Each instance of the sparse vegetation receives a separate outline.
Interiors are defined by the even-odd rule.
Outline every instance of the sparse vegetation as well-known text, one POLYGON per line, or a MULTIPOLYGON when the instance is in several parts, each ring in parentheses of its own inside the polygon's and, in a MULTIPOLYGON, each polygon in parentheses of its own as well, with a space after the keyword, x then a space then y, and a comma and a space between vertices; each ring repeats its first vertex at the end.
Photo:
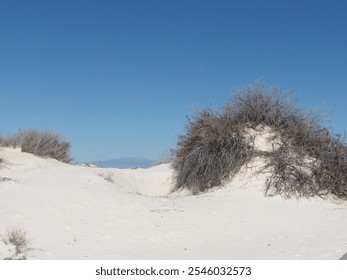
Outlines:
POLYGON ((61 139, 58 133, 50 132, 42 132, 35 130, 24 130, 19 132, 12 136, 4 137, 0 137, 0 145, 3 147, 7 147, 20 148, 24 152, 31 153, 38 156, 44 157, 48 157, 53 158, 66 163, 70 163, 72 160, 70 153, 70 142, 61 139))
POLYGON ((266 163, 260 172, 268 171, 270 175, 267 181, 266 193, 271 192, 288 197, 295 197, 330 196, 341 199, 347 199, 347 147, 344 140, 338 135, 334 134, 320 124, 322 120, 321 115, 304 111, 294 105, 288 94, 284 94, 277 88, 267 88, 260 83, 253 86, 239 89, 234 94, 232 102, 225 105, 219 113, 211 110, 203 110, 190 119, 186 128, 186 134, 179 137, 173 165, 176 174, 174 190, 188 189, 195 193, 202 192, 214 187, 222 185, 224 181, 232 178, 243 166, 256 157, 265 157, 266 163), (269 151, 259 151, 254 148, 254 139, 249 133, 251 129, 258 130, 268 126, 275 134, 274 140, 280 146, 269 151))
POLYGON ((0 182, 4 182, 11 181, 11 179, 7 177, 0 177, 0 182))
POLYGON ((6 235, 4 236, 0 235, 0 237, 4 243, 5 245, 14 247, 14 251, 12 255, 8 257, 5 258, 5 260, 26 260, 27 258, 27 252, 31 249, 28 247, 30 243, 28 239, 27 240, 26 232, 22 229, 18 227, 7 231, 6 235))
POLYGON ((110 183, 114 184, 114 180, 113 175, 111 172, 106 172, 108 173, 101 173, 100 176, 106 181, 110 183))

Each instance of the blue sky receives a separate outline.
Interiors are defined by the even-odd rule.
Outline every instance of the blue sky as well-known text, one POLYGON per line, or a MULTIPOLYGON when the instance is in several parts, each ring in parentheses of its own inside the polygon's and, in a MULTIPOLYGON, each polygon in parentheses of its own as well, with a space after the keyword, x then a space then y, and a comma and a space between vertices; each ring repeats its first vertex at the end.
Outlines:
POLYGON ((231 89, 250 84, 261 78, 270 86, 275 85, 284 90, 294 91, 296 101, 302 106, 314 107, 321 106, 332 112, 333 122, 329 123, 337 133, 344 133, 347 129, 347 1, 309 1, 203 0, 113 0, 76 0, 6 1, 0 0, 0 89, 1 105, 0 132, 4 134, 13 133, 19 129, 32 128, 56 131, 71 141, 73 155, 76 161, 88 161, 124 157, 140 156, 155 159, 174 147, 178 135, 184 132, 186 117, 200 108, 210 107, 217 108, 229 100, 231 89))

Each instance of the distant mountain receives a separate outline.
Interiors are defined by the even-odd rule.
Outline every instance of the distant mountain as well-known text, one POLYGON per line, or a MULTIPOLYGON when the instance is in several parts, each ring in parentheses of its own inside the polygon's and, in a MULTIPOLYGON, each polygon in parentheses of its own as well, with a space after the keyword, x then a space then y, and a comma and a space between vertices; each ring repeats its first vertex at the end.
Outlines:
POLYGON ((156 161, 154 160, 144 158, 140 157, 129 157, 127 158, 122 158, 99 161, 89 162, 90 164, 94 164, 103 167, 126 168, 135 168, 133 167, 147 168, 153 165, 156 161))

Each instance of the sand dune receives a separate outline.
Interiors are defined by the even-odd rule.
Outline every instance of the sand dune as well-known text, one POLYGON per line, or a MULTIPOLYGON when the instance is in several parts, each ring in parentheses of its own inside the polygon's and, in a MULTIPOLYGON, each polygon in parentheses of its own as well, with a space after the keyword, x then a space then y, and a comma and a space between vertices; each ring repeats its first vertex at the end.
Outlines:
MULTIPOLYGON (((286 200, 277 196, 265 197, 263 188, 266 175, 258 176, 254 170, 244 170, 223 187, 210 192, 195 196, 182 193, 170 193, 173 172, 169 165, 165 164, 146 169, 128 169, 96 168, 65 164, 52 159, 44 159, 12 149, 1 148, 0 156, 4 161, 0 169, 0 177, 5 179, 0 182, 0 233, 4 236, 7 230, 20 227, 27 233, 31 248, 27 253, 28 259, 340 259, 347 251, 347 204, 315 199, 286 200)), ((10 256, 14 253, 14 247, 0 242, 0 260, 10 256)), ((262 165, 260 160, 253 165, 262 165)))

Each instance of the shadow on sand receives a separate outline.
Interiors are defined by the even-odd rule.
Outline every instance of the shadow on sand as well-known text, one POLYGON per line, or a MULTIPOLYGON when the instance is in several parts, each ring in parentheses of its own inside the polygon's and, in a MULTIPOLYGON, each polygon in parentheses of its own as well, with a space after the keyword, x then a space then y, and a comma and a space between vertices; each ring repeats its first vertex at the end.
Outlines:
POLYGON ((338 260, 347 260, 347 253, 346 253, 338 260))

